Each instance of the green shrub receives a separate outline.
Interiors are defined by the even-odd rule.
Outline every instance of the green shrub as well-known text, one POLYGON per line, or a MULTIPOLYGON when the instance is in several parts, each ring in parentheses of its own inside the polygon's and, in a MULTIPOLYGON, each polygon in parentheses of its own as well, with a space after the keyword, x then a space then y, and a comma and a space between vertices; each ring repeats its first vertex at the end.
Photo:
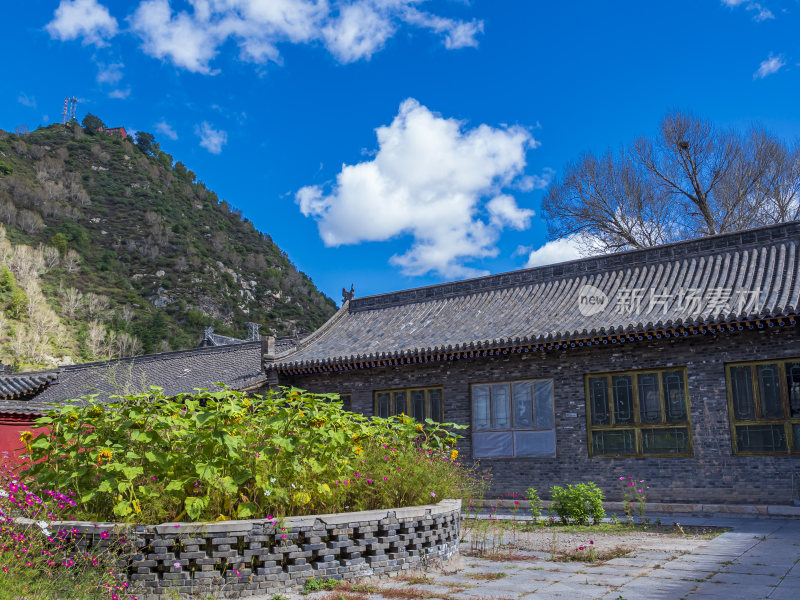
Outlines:
POLYGON ((571 521, 581 525, 587 524, 590 518, 595 524, 600 522, 605 515, 603 505, 604 495, 601 489, 593 482, 570 484, 565 488, 558 486, 551 487, 552 503, 550 510, 560 517, 561 522, 565 524, 571 521))
POLYGON ((531 515, 534 521, 538 521, 541 516, 542 510, 542 501, 536 489, 531 487, 526 491, 525 496, 529 503, 531 515))
POLYGON ((50 428, 30 442, 29 451, 34 464, 24 475, 31 488, 74 489, 81 504, 76 518, 146 522, 257 518, 376 509, 432 503, 448 497, 479 497, 481 479, 457 461, 455 430, 465 427, 428 421, 423 425, 406 416, 384 419, 346 412, 335 395, 314 395, 295 389, 253 397, 228 389, 167 398, 158 387, 148 393, 117 398, 108 404, 91 397, 67 403, 37 421, 38 426, 50 428))

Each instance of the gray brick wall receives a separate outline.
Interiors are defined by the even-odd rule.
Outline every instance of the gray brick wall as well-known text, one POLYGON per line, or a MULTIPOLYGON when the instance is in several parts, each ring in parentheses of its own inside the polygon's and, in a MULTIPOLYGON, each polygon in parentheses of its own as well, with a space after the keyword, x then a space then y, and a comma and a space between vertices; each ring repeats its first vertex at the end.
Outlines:
POLYGON ((277 524, 263 519, 192 524, 186 523, 136 527, 132 530, 110 524, 64 522, 52 524, 55 529, 69 528, 77 530, 82 548, 110 545, 117 536, 125 536, 137 552, 127 566, 128 581, 145 591, 134 590, 141 600, 161 597, 171 592, 233 597, 294 591, 312 577, 319 578, 349 579, 360 576, 381 575, 425 566, 432 560, 447 560, 458 552, 461 523, 461 500, 444 500, 437 504, 388 510, 286 518, 277 524), (104 530, 112 533, 107 539, 100 538, 104 530))
MULTIPOLYGON (((650 500, 659 502, 788 504, 791 500, 791 473, 800 471, 800 456, 733 456, 731 443, 724 367, 727 362, 800 357, 800 325, 742 331, 612 344, 560 350, 336 372, 279 378, 282 385, 290 384, 313 391, 352 393, 353 410, 373 415, 373 390, 434 385, 444 386, 445 420, 470 425, 470 384, 531 378, 553 378, 556 419, 557 453, 556 458, 481 459, 481 467, 491 471, 493 479, 491 495, 497 497, 524 491, 529 485, 546 492, 551 486, 592 480, 603 488, 609 499, 620 499, 619 475, 648 480, 650 500), (688 377, 694 457, 614 459, 588 456, 584 374, 672 366, 686 367, 688 377)), ((469 431, 458 447, 464 459, 472 455, 469 431)))

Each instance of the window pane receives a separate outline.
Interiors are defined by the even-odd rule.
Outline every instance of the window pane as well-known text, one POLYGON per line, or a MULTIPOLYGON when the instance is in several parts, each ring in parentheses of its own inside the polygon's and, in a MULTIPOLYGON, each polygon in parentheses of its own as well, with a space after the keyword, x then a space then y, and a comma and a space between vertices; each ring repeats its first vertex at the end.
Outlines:
POLYGON ((632 377, 628 375, 612 376, 612 386, 614 402, 614 413, 615 423, 633 423, 633 402, 632 377))
POLYGON ((491 386, 492 398, 492 427, 495 429, 510 429, 511 425, 510 388, 509 384, 497 384, 491 386))
POLYGON ((518 429, 533 429, 533 424, 531 382, 513 383, 514 427, 518 429))
POLYGON ((639 395, 640 417, 642 423, 656 423, 661 421, 661 410, 658 381, 658 375, 654 373, 638 375, 637 382, 639 395))
POLYGON ((474 433, 472 437, 473 443, 473 452, 475 457, 511 456, 512 452, 512 436, 511 432, 484 432, 480 433, 474 433))
POLYGON ((472 389, 473 424, 475 430, 488 429, 491 427, 490 414, 490 393, 489 386, 485 385, 474 385, 472 389))
POLYGON ((593 454, 598 455, 627 455, 636 454, 635 434, 634 430, 612 430, 608 431, 592 431, 593 454))
POLYGON ((755 405, 753 395, 751 372, 750 366, 735 366, 730 368, 730 380, 734 417, 737 420, 751 420, 755 418, 755 405))
POLYGON ((408 414, 409 412, 407 405, 406 396, 406 391, 401 391, 399 392, 394 392, 394 401, 393 414, 397 415, 404 414, 408 414))
POLYGON ((430 418, 435 421, 441 422, 443 413, 442 408, 442 390, 436 389, 428 390, 430 410, 430 418))
POLYGON ((783 425, 759 425, 757 426, 736 426, 736 434, 737 446, 739 452, 786 452, 787 448, 785 432, 783 425))
POLYGON ((690 452, 689 435, 688 428, 671 428, 667 429, 642 429, 642 446, 643 454, 686 454, 690 452))
POLYGON ((790 417, 795 418, 800 417, 800 362, 792 362, 785 365, 786 371, 787 387, 789 403, 790 417))
POLYGON ((800 424, 792 424, 793 432, 793 451, 800 452, 800 424))
POLYGON ((532 457, 555 456, 555 430, 549 430, 547 431, 538 431, 514 432, 514 455, 517 457, 532 457))
POLYGON ((591 422, 595 425, 606 425, 610 424, 610 415, 608 401, 607 378, 602 377, 590 378, 588 383, 589 387, 591 413, 591 422))
POLYGON ((764 365, 758 365, 756 369, 759 391, 760 410, 762 418, 783 418, 783 410, 780 389, 778 366, 777 364, 766 364, 764 365))
POLYGON ((412 409, 412 417, 416 420, 422 422, 425 418, 425 390, 412 390, 410 394, 412 409))
POLYGON ((553 384, 551 380, 545 381, 538 381, 534 383, 534 401, 535 427, 538 429, 554 429, 553 384))
POLYGON ((666 419, 667 422, 684 422, 687 420, 686 409, 686 398, 683 373, 679 371, 671 371, 662 374, 662 385, 664 392, 664 396, 666 419))
POLYGON ((386 418, 390 417, 390 394, 387 392, 383 392, 376 394, 377 413, 379 417, 386 418))

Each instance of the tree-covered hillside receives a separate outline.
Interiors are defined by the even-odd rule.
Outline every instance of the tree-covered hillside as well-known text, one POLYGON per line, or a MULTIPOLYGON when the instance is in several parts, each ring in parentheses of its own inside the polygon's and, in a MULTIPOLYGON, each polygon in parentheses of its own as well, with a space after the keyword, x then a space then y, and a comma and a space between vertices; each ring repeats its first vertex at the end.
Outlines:
POLYGON ((0 359, 19 368, 42 367, 137 353, 194 347, 200 342, 204 326, 213 326, 218 333, 245 338, 247 321, 261 323, 263 333, 288 334, 316 329, 335 311, 335 303, 317 290, 310 279, 294 267, 285 253, 239 212, 203 185, 190 170, 159 149, 151 135, 138 136, 137 143, 75 124, 51 125, 23 135, 0 132, 0 260, 0 359))

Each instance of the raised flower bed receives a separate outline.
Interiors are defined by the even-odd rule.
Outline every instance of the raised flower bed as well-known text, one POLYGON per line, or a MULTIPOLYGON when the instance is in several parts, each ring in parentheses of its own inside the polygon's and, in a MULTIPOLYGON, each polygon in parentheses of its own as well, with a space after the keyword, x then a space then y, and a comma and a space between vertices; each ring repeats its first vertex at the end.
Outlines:
POLYGON ((112 543, 120 536, 126 537, 134 552, 127 569, 129 583, 140 599, 161 595, 167 590, 188 594, 201 592, 235 597, 282 592, 301 586, 308 578, 349 578, 390 573, 424 566, 432 560, 448 559, 457 553, 461 529, 461 500, 443 500, 436 504, 393 509, 270 519, 242 520, 201 523, 170 523, 133 527, 111 523, 69 522, 52 523, 51 528, 76 530, 81 540, 78 544, 88 551, 112 543))

